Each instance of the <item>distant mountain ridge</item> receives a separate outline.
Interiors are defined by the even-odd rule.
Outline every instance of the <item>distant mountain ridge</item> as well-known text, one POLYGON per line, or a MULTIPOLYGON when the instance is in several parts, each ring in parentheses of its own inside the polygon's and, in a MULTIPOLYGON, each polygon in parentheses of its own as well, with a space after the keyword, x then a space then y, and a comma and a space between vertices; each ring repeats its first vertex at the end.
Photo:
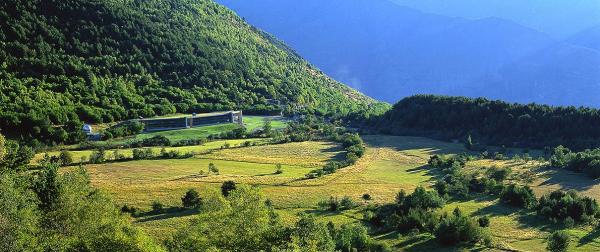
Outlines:
POLYGON ((577 105, 600 106, 600 102, 588 96, 579 99, 558 97, 555 90, 567 89, 569 93, 600 93, 594 67, 580 66, 578 61, 568 61, 569 66, 551 66, 559 63, 548 60, 570 59, 578 55, 594 63, 595 54, 584 50, 565 50, 572 46, 571 42, 556 40, 547 34, 502 18, 469 19, 425 13, 385 0, 335 0, 327 1, 257 0, 251 1, 217 0, 238 13, 252 24, 279 37, 303 56, 334 78, 356 88, 372 97, 390 102, 415 94, 433 94, 481 96, 518 102, 533 102, 557 105, 577 105), (506 86, 513 90, 526 90, 525 95, 510 96, 506 86), (582 69, 575 74, 568 69, 582 69), (548 48, 566 48, 557 51, 548 48), (531 70, 530 65, 541 66, 531 70), (545 54, 564 53, 553 56, 545 54), (543 72, 556 71, 548 75, 543 72))

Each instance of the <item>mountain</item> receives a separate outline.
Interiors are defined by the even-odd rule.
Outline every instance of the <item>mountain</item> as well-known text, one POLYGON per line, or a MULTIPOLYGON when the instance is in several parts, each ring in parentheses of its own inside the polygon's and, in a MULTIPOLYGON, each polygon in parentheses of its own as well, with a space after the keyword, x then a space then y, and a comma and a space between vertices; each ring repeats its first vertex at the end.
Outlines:
POLYGON ((596 107, 600 106, 600 56, 600 51, 564 42, 560 42, 501 68, 497 75, 483 77, 471 84, 469 96, 482 96, 509 101, 525 103, 535 101, 553 105, 567 105, 596 107))
POLYGON ((591 27, 600 24, 600 1, 594 0, 579 0, 575 1, 569 0, 489 0, 484 1, 478 0, 455 0, 451 1, 443 0, 391 0, 397 4, 440 15, 461 17, 473 19, 492 17, 504 18, 552 35, 558 39, 563 39, 574 34, 591 27))
POLYGON ((325 75, 275 38, 250 26, 228 9, 209 0, 183 0, 179 1, 159 0, 137 1, 101 0, 7 0, 0 3, 0 85, 0 127, 4 134, 25 136, 57 143, 68 141, 67 132, 59 126, 80 121, 91 123, 106 122, 180 112, 184 113, 231 109, 241 109, 260 112, 276 110, 269 99, 275 99, 289 105, 289 109, 302 108, 319 113, 343 115, 366 108, 375 101, 325 75))
POLYGON ((576 34, 567 40, 567 42, 572 44, 581 46, 600 51, 600 25, 588 29, 576 34))
POLYGON ((281 0, 256 0, 252 1, 218 0, 223 4, 231 8, 251 23, 280 38, 305 57, 334 78, 356 88, 372 97, 391 102, 410 95, 422 93, 453 94, 467 94, 469 90, 461 89, 482 76, 494 73, 504 66, 550 45, 556 42, 548 35, 501 18, 465 19, 425 13, 384 0, 333 0, 329 1, 309 0, 303 1, 281 0))

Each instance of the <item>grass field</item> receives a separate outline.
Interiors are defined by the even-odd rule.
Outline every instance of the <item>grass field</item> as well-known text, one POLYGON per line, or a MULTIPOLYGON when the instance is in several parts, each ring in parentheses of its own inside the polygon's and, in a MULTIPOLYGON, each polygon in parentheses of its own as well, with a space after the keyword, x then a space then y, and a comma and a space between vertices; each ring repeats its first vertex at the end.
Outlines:
MULTIPOLYGON (((337 224, 361 222, 363 212, 359 209, 335 213, 325 213, 317 210, 316 205, 319 201, 334 196, 350 196, 358 203, 366 203, 360 197, 367 192, 374 198, 370 203, 391 203, 400 189, 411 191, 418 185, 431 186, 440 174, 428 168, 426 164, 429 157, 434 154, 449 154, 467 152, 461 144, 447 143, 419 137, 363 136, 367 146, 366 154, 355 165, 340 170, 334 174, 313 180, 302 179, 307 172, 323 165, 326 161, 340 159, 341 148, 334 143, 326 142, 305 142, 218 150, 189 159, 179 160, 140 161, 87 166, 93 184, 113 195, 119 204, 128 204, 148 210, 152 201, 158 200, 169 206, 179 206, 181 197, 187 189, 194 188, 205 194, 207 190, 218 190, 222 182, 228 180, 259 186, 266 197, 271 199, 277 211, 285 222, 293 223, 301 212, 314 214, 322 221, 331 221, 337 224), (206 175, 208 163, 214 163, 219 169, 219 174, 206 175), (284 173, 274 174, 276 164, 282 164, 284 173)), ((545 241, 550 232, 559 227, 526 211, 506 206, 491 198, 477 198, 471 200, 450 202, 442 211, 451 212, 456 206, 474 217, 489 216, 491 220, 489 231, 495 243, 495 248, 474 248, 480 250, 544 251, 545 241)), ((588 195, 598 198, 598 190, 594 181, 585 179, 584 175, 539 169, 535 162, 496 161, 485 160, 468 163, 467 169, 479 169, 492 166, 513 167, 515 181, 520 183, 521 174, 534 173, 531 185, 538 195, 552 190, 570 188, 579 189, 588 195)), ((165 239, 193 218, 194 212, 188 211, 136 218, 132 221, 159 239, 165 239)), ((440 248, 430 235, 402 236, 395 233, 376 235, 377 239, 387 242, 399 250, 413 251, 452 250, 457 248, 440 248)), ((572 237, 572 251, 600 251, 600 232, 591 232, 591 227, 581 227, 568 230, 572 237)))
MULTIPOLYGON (((185 129, 165 131, 152 132, 139 134, 133 137, 130 137, 112 140, 109 141, 115 144, 124 144, 130 141, 146 139, 156 136, 165 136, 173 142, 188 139, 206 138, 207 137, 214 134, 231 131, 239 127, 239 124, 221 124, 215 125, 185 129)), ((287 122, 285 118, 274 116, 244 116, 243 119, 246 129, 250 132, 263 127, 264 121, 266 119, 270 119, 272 123, 272 128, 277 129, 286 128, 287 122)), ((98 143, 103 143, 107 141, 101 141, 98 143)), ((175 115, 170 117, 176 117, 175 115)))

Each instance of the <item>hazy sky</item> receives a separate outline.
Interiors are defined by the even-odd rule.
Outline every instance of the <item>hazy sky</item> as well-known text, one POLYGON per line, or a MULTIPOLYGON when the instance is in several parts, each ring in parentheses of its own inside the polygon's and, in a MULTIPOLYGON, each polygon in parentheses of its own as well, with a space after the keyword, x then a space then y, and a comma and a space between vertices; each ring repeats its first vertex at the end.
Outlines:
POLYGON ((545 32, 557 38, 564 38, 591 27, 600 25, 600 0, 390 0, 402 5, 433 13, 470 18, 497 17, 508 19, 516 22, 545 32))

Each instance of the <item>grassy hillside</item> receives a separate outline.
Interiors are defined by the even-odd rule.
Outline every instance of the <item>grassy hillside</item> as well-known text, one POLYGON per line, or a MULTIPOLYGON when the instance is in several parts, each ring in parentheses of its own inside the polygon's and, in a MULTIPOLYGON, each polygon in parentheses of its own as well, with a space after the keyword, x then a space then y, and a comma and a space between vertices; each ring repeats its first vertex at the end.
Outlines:
POLYGON ((189 0, 172 1, 162 0, 141 1, 33 0, 10 0, 0 3, 0 58, 4 59, 0 67, 0 127, 4 134, 31 137, 49 142, 76 142, 81 136, 72 135, 73 123, 81 121, 91 123, 119 121, 124 119, 169 114, 177 112, 198 112, 239 108, 262 113, 277 110, 268 104, 267 99, 275 99, 289 105, 288 109, 305 108, 310 111, 343 115, 366 108, 373 100, 329 78, 295 54, 280 42, 247 24, 232 12, 210 0, 193 1, 189 0))
MULTIPOLYGON (((417 186, 431 187, 443 174, 427 165, 427 161, 431 155, 468 153, 462 144, 448 143, 417 137, 399 137, 376 135, 363 137, 368 147, 365 156, 355 165, 341 170, 335 174, 312 180, 302 180, 304 174, 308 171, 338 157, 340 149, 336 144, 327 142, 306 142, 217 150, 211 153, 184 160, 140 161, 88 166, 93 185, 111 193, 119 203, 149 210, 153 201, 160 201, 168 207, 175 207, 181 205, 181 197, 187 189, 194 188, 203 196, 214 190, 218 190, 222 182, 232 180, 239 184, 248 184, 260 187, 266 198, 270 199, 281 219, 290 226, 299 219, 299 214, 309 214, 315 216, 319 222, 332 222, 337 226, 354 223, 369 226, 363 217, 369 206, 393 202, 401 188, 411 193, 417 186), (331 196, 338 197, 349 196, 361 206, 350 210, 330 212, 321 210, 316 204, 331 196), (201 170, 206 171, 209 163, 214 163, 220 170, 219 174, 199 175, 201 170), (283 164, 283 174, 274 174, 276 164, 283 164), (367 201, 361 199, 366 192, 373 198, 367 201)), ((509 206, 492 197, 474 194, 466 199, 451 199, 438 213, 452 212, 457 206, 466 214, 474 218, 486 216, 490 218, 489 232, 493 243, 487 250, 540 251, 545 249, 547 236, 554 230, 563 228, 560 223, 552 223, 530 211, 509 206)), ((598 199, 596 186, 585 186, 587 179, 584 175, 541 169, 538 161, 500 160, 481 159, 468 162, 466 171, 480 172, 487 167, 512 167, 513 173, 509 178, 510 183, 523 183, 523 174, 532 173, 534 178, 530 185, 538 196, 556 189, 577 189, 594 198, 598 199), (571 183, 579 183, 579 188, 571 183)), ((159 240, 167 239, 196 216, 195 211, 178 211, 134 217, 134 223, 159 240)), ((382 233, 371 226, 369 235, 392 246, 392 251, 453 251, 458 248, 440 246, 431 234, 401 234, 396 232, 382 233)), ((594 232, 590 233, 592 226, 582 225, 566 229, 572 240, 571 250, 580 251, 597 250, 599 246, 594 232)), ((481 243, 473 247, 465 245, 465 249, 487 249, 481 243)), ((521 153, 515 149, 512 153, 521 153)), ((533 156, 540 154, 534 151, 533 156)))

